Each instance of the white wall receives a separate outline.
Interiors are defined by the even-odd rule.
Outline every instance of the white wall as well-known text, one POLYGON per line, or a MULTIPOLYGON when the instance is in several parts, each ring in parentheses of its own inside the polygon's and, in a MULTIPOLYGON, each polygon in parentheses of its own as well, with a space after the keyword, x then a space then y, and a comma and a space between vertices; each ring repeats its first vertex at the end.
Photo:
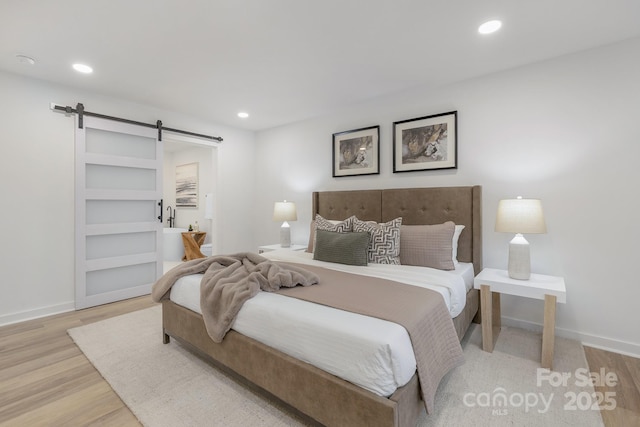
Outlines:
POLYGON ((254 133, 216 125, 196 118, 47 83, 28 78, 0 72, 0 91, 2 98, 0 105, 0 145, 2 152, 0 159, 0 221, 3 230, 0 248, 0 269, 2 276, 0 283, 0 325, 42 315, 73 309, 74 297, 74 119, 48 109, 50 103, 75 106, 76 102, 83 102, 87 110, 152 123, 160 118, 166 126, 207 134, 223 136, 224 142, 217 147, 220 179, 217 208, 219 229, 217 246, 220 252, 234 252, 253 248, 253 236, 248 225, 252 221, 253 201, 248 195, 253 194, 254 133))
MULTIPOLYGON (((318 190, 446 186, 478 184, 483 185, 484 267, 506 268, 509 235, 493 231, 498 200, 519 195, 542 199, 548 228, 548 234, 527 236, 532 246, 532 270, 539 273, 565 276, 568 304, 558 306, 557 323, 558 333, 594 345, 612 348, 622 352, 640 355, 637 307, 640 300, 640 284, 636 267, 640 234, 638 183, 640 179, 640 127, 637 122, 640 109, 640 38, 625 42, 436 89, 422 88, 356 105, 328 116, 257 133, 256 207, 254 218, 258 245, 278 242, 278 225, 271 221, 273 201, 285 199, 297 202, 299 221, 292 223, 292 242, 303 244, 307 241, 311 207, 310 192, 318 190), (458 170, 392 174, 392 122, 451 111, 458 110, 458 170), (381 126, 381 172, 379 176, 331 178, 332 133, 378 124, 381 126)), ((543 302, 504 296, 502 313, 507 323, 535 328, 542 323, 543 302)))

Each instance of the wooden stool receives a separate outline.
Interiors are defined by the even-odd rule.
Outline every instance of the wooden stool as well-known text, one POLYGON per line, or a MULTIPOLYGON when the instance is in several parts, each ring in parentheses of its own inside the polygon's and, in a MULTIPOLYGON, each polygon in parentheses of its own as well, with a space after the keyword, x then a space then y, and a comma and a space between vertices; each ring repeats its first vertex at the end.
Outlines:
POLYGON ((197 232, 185 232, 181 233, 184 247, 185 249, 185 254, 181 261, 186 261, 201 258, 207 257, 200 252, 200 246, 205 242, 206 232, 197 232))

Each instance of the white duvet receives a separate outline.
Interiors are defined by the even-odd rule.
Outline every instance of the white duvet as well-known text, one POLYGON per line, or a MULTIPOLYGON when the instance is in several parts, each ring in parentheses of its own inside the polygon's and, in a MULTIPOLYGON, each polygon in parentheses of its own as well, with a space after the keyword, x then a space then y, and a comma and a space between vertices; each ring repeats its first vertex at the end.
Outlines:
MULTIPOLYGON (((289 355, 382 396, 390 396, 397 388, 406 384, 415 373, 416 363, 409 336, 403 327, 394 323, 272 293, 259 292, 256 296, 246 302, 238 314, 232 329, 289 355)), ((369 276, 385 278, 434 290, 441 294, 453 317, 457 316, 464 307, 467 292, 473 285, 473 264, 459 263, 455 271, 444 271, 421 267, 373 264, 361 267, 315 261, 312 253, 280 250, 261 254, 272 260, 314 265, 369 276)), ((171 290, 170 300, 200 314, 199 288, 202 275, 197 274, 180 278, 171 290)))

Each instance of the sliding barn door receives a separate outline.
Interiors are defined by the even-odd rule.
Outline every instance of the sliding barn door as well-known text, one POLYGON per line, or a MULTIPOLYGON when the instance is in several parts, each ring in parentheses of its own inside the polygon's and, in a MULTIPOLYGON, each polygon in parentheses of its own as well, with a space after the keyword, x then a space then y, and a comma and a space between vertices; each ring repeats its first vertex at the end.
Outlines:
POLYGON ((151 286, 162 273, 162 224, 158 218, 161 214, 163 149, 156 129, 92 117, 84 115, 82 128, 76 127, 76 187, 75 191, 76 205, 75 229, 76 241, 76 309, 94 306, 150 293, 151 286))

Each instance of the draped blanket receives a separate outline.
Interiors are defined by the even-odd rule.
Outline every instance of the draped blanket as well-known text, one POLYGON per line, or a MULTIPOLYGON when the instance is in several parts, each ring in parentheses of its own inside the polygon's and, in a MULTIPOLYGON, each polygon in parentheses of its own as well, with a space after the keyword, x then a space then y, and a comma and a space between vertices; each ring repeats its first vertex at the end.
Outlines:
MULTIPOLYGON (((462 349, 450 314, 441 295, 435 291, 415 286, 375 277, 365 277, 355 274, 328 269, 316 266, 304 265, 311 273, 316 273, 322 280, 322 285, 305 288, 282 289, 276 292, 280 294, 324 305, 397 323, 406 329, 410 337, 416 361, 421 393, 427 412, 433 414, 435 394, 441 379, 451 370, 464 362, 462 349)), ((293 267, 299 264, 288 264, 293 267)))
POLYGON ((307 286, 319 283, 318 277, 301 267, 275 263, 255 253, 239 253, 232 255, 223 255, 191 260, 175 267, 160 278, 153 286, 151 295, 153 300, 158 302, 169 297, 170 289, 177 280, 183 276, 200 273, 204 273, 200 288, 200 304, 204 321, 208 334, 214 342, 220 343, 231 327, 244 302, 256 295, 260 290, 272 292, 284 287, 307 286))

